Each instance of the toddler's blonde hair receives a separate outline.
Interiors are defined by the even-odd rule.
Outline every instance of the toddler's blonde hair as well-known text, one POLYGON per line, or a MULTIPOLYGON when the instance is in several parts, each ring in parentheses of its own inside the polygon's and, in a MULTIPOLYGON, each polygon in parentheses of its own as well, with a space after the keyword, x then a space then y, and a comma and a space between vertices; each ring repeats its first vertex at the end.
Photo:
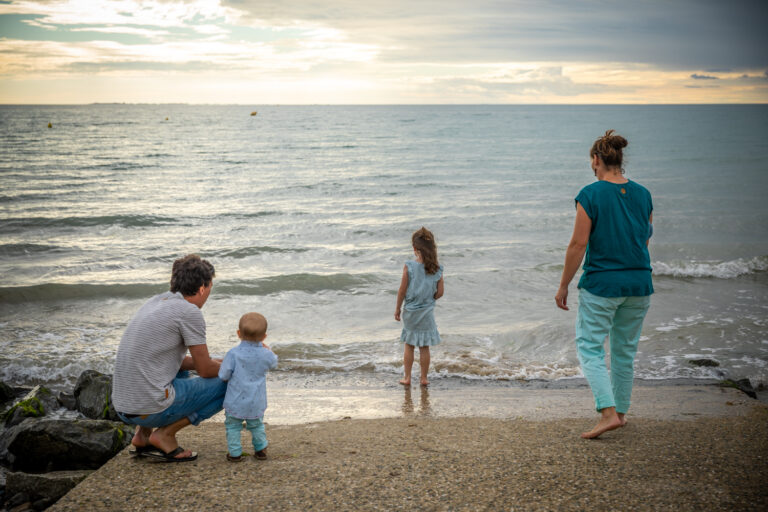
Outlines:
POLYGON ((252 341, 260 341, 266 333, 267 329, 267 319, 262 315, 255 312, 251 312, 243 315, 239 322, 239 329, 242 339, 252 341))

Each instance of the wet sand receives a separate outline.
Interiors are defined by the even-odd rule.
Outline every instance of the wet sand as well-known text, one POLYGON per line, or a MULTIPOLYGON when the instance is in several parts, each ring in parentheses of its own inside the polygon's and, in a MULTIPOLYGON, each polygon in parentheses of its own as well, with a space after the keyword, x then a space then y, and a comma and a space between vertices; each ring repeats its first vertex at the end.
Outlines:
POLYGON ((590 441, 578 438, 597 421, 586 390, 499 390, 483 397, 455 397, 469 415, 456 415, 446 391, 432 390, 423 398, 420 389, 399 390, 399 410, 389 418, 339 420, 289 425, 268 424, 269 460, 260 462, 250 457, 240 463, 227 462, 223 424, 211 422, 180 432, 181 445, 201 452, 196 462, 179 464, 157 463, 131 457, 126 449, 74 489, 49 510, 576 510, 766 510, 768 504, 768 407, 732 389, 709 386, 637 387, 629 425, 590 441), (477 408, 502 400, 498 408, 477 416, 477 408), (518 414, 499 417, 502 411, 516 410, 518 414))

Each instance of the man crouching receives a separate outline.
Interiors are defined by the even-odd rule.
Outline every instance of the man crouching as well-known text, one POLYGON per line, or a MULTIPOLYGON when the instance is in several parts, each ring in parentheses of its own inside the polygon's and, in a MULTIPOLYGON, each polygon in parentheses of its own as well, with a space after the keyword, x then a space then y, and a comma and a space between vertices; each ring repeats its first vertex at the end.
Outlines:
POLYGON ((137 455, 153 457, 168 462, 183 462, 195 460, 198 454, 179 447, 175 433, 190 424, 196 425, 222 410, 227 384, 218 378, 221 361, 210 358, 206 342, 206 325, 201 310, 209 296, 215 271, 212 264, 196 255, 189 255, 174 261, 169 291, 153 297, 143 305, 130 321, 123 335, 117 352, 113 380, 112 401, 118 415, 125 423, 138 425, 132 441, 137 455), (188 371, 194 369, 200 378, 190 378, 188 371))

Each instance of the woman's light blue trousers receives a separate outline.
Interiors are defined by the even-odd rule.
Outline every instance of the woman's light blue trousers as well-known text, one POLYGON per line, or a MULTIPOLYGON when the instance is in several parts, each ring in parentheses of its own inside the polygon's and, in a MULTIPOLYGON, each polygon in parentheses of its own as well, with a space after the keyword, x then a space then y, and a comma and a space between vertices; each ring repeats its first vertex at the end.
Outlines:
POLYGON ((618 413, 625 413, 629 410, 634 376, 634 362, 643 322, 650 304, 650 296, 610 297, 599 297, 584 289, 580 289, 578 313, 576 324, 576 341, 578 357, 582 371, 590 386, 593 393, 597 410, 615 406, 618 413), (610 340, 610 374, 606 366, 604 344, 607 335, 610 340))

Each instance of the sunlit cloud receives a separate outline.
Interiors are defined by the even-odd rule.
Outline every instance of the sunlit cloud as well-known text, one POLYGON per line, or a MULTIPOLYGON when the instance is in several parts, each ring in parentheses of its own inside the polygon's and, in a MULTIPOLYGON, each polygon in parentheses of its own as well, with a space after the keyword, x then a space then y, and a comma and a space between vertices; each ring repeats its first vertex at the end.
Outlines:
POLYGON ((653 0, 617 3, 608 9, 598 0, 478 1, 329 0, 325 2, 286 2, 279 0, 119 0, 99 2, 88 0, 26 0, 0 3, 0 102, 49 102, 57 87, 61 93, 55 102, 128 101, 150 102, 391 103, 667 103, 768 102, 768 36, 764 30, 768 9, 758 0, 736 0, 727 5, 709 0, 685 0, 662 4, 653 0), (90 88, 85 83, 105 84, 90 88))
POLYGON ((0 5, 0 14, 22 14, 44 16, 36 23, 52 28, 63 25, 141 25, 163 27, 181 26, 200 20, 216 20, 227 21, 237 14, 236 10, 222 6, 218 0, 170 1, 147 0, 139 2, 135 0, 113 0, 107 1, 77 0, 53 0, 51 1, 14 1, 8 4, 0 5))

